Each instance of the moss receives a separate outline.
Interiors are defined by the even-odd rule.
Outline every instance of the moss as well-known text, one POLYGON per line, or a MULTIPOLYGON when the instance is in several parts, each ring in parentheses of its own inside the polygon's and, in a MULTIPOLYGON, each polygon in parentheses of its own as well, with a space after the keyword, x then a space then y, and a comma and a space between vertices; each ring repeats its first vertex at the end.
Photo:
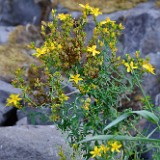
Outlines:
POLYGON ((30 55, 33 51, 27 47, 29 43, 30 44, 33 40, 37 45, 37 46, 41 44, 42 43, 42 39, 38 30, 33 26, 28 26, 28 28, 27 28, 24 26, 19 26, 10 34, 9 38, 8 43, 4 45, 0 45, 0 79, 3 79, 10 82, 15 76, 15 72, 19 67, 28 66, 33 63, 38 65, 38 61, 31 56, 30 55))
MULTIPOLYGON (((92 0, 94 1, 86 0, 66 0, 68 1, 64 0, 57 0, 57 4, 58 2, 60 3, 65 7, 70 9, 73 10, 79 10, 82 8, 78 7, 78 5, 79 3, 84 4, 89 3, 90 6, 101 8, 99 9, 104 13, 108 13, 120 10, 133 8, 134 7, 139 3, 147 1, 148 0, 92 0)), ((55 6, 55 1, 54 4, 55 6)))
POLYGON ((157 0, 156 5, 158 7, 160 7, 160 1, 157 0))
POLYGON ((15 76, 15 71, 20 67, 26 66, 32 63, 38 63, 32 57, 27 54, 25 50, 22 49, 20 45, 16 45, 9 44, 7 45, 0 46, 0 78, 10 82, 15 76))
POLYGON ((41 45, 41 44, 43 41, 41 35, 39 31, 40 29, 37 27, 33 25, 29 24, 26 26, 21 26, 21 25, 16 27, 14 31, 10 33, 8 43, 13 44, 22 44, 20 45, 25 46, 31 43, 31 42, 35 42, 37 45, 41 45))

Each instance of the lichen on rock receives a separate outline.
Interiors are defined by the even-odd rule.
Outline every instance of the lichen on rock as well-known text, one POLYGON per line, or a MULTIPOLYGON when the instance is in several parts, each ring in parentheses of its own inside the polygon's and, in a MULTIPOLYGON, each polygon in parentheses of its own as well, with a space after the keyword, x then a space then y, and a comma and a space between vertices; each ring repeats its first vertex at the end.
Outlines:
POLYGON ((0 79, 2 79, 10 82, 15 76, 15 72, 19 67, 28 66, 31 64, 38 64, 39 62, 33 57, 30 55, 34 52, 27 46, 32 42, 35 42, 36 46, 40 46, 43 41, 38 29, 35 26, 32 25, 28 26, 17 26, 13 32, 12 31, 9 37, 8 43, 3 45, 0 45, 0 60, 1 58, 0 65, 0 79))
POLYGON ((133 8, 134 7, 138 4, 142 2, 144 2, 147 0, 129 0, 131 1, 125 0, 100 0, 102 1, 96 0, 91 0, 93 1, 85 0, 66 0, 68 1, 64 0, 57 0, 53 2, 54 7, 56 3, 59 4, 57 3, 63 4, 61 5, 71 10, 81 10, 81 8, 76 5, 80 3, 83 4, 89 3, 91 6, 100 8, 100 10, 104 13, 109 13, 114 12, 120 10, 133 8))

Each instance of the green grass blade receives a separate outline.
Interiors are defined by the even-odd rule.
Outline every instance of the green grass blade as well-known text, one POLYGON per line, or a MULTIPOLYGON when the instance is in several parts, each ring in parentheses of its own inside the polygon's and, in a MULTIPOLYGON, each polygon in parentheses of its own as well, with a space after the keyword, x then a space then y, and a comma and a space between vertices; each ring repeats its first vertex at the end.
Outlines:
POLYGON ((149 143, 147 142, 156 143, 160 143, 160 140, 156 139, 145 138, 139 137, 126 136, 118 135, 99 135, 97 136, 93 136, 92 138, 88 138, 85 140, 79 142, 79 143, 90 142, 88 141, 103 140, 111 140, 126 141, 139 141, 149 143))
POLYGON ((108 124, 103 130, 104 131, 112 127, 113 126, 114 126, 120 122, 127 118, 132 114, 130 113, 124 113, 124 114, 120 116, 115 120, 108 124))
POLYGON ((139 115, 143 117, 149 121, 151 121, 153 123, 158 123, 159 119, 156 115, 148 111, 144 110, 140 111, 133 111, 132 113, 138 114, 139 115))
POLYGON ((140 111, 134 111, 126 113, 124 113, 124 114, 120 116, 116 119, 107 125, 103 130, 104 131, 114 126, 119 123, 133 114, 137 114, 143 117, 149 121, 151 121, 153 123, 158 123, 159 119, 156 115, 148 111, 144 110, 140 111))

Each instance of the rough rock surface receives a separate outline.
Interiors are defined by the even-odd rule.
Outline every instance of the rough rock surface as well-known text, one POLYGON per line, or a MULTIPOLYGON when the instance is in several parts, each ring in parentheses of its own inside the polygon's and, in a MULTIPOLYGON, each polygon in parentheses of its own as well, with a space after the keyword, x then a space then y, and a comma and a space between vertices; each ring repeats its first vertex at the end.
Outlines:
POLYGON ((16 112, 15 108, 9 107, 5 107, 6 101, 6 100, 9 96, 11 93, 15 93, 16 94, 20 93, 20 90, 16 88, 15 88, 11 85, 10 84, 0 80, 0 126, 3 125, 4 125, 8 122, 6 121, 12 121, 15 115, 16 118, 16 112))
POLYGON ((3 44, 8 42, 8 40, 10 32, 12 32, 14 28, 15 27, 12 27, 0 26, 0 44, 3 44))
POLYGON ((40 24, 41 14, 41 9, 39 5, 34 2, 34 0, 0 0, 0 25, 7 26, 15 26, 20 24, 24 25, 28 23, 36 24, 36 25, 40 24))
POLYGON ((69 151, 69 149, 65 143, 65 136, 61 134, 60 133, 55 127, 56 126, 15 126, 11 127, 6 127, 0 128, 0 160, 59 160, 58 155, 58 149, 61 145, 65 151, 65 152, 69 151))
POLYGON ((23 109, 23 111, 21 110, 17 110, 17 120, 19 120, 19 121, 24 118, 28 119, 27 120, 28 125, 29 124, 36 125, 49 125, 54 123, 50 121, 49 116, 51 115, 51 111, 50 108, 35 108, 25 107, 27 108, 23 109))

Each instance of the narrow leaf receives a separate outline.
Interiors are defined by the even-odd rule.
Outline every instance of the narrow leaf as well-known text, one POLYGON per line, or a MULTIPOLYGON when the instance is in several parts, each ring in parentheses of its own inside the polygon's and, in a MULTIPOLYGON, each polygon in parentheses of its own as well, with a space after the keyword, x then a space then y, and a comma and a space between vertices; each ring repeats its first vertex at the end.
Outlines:
POLYGON ((135 113, 143 117, 149 121, 151 121, 153 123, 158 123, 159 119, 156 115, 151 112, 144 110, 140 111, 133 111, 133 113, 135 113))
POLYGON ((134 141, 149 142, 156 143, 160 143, 160 140, 156 139, 152 139, 139 137, 126 136, 118 135, 97 135, 99 136, 94 136, 91 138, 89 138, 85 140, 79 142, 79 143, 90 142, 88 141, 103 140, 111 140, 126 141, 134 141))
POLYGON ((104 131, 112 127, 113 126, 114 126, 120 122, 127 118, 132 114, 130 113, 124 113, 124 114, 120 116, 116 119, 107 125, 103 130, 104 131))

